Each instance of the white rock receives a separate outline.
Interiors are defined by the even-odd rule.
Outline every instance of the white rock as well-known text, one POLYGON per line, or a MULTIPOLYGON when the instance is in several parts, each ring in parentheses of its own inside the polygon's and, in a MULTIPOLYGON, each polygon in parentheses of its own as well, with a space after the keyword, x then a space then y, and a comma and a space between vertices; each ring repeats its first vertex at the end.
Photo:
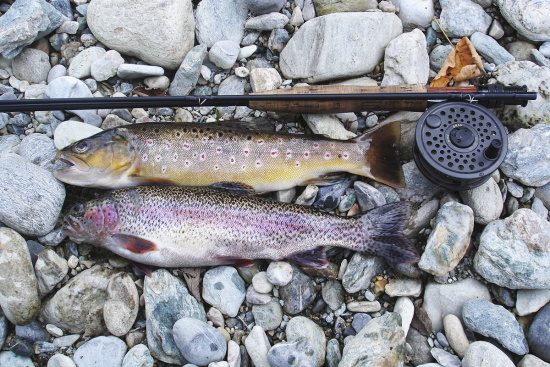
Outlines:
POLYGON ((285 15, 277 12, 272 12, 274 13, 265 14, 248 19, 245 24, 245 29, 249 29, 261 31, 270 31, 279 28, 283 28, 289 22, 289 18, 285 15))
POLYGON ((252 279, 252 284, 256 292, 264 294, 270 293, 273 289, 273 284, 271 284, 268 280, 267 273, 263 271, 255 274, 252 279))
POLYGON ((236 61, 238 57, 240 50, 239 44, 230 40, 223 40, 215 43, 211 48, 209 52, 209 59, 217 66, 223 69, 230 69, 236 61))
POLYGON ((528 0, 495 0, 502 14, 507 21, 523 36, 532 41, 550 41, 550 25, 548 21, 550 18, 550 2, 546 1, 528 0))
POLYGON ((227 362, 229 367, 239 367, 241 366, 241 362, 240 347, 235 341, 231 340, 228 342, 227 349, 227 362))
POLYGON ((144 79, 144 84, 149 88, 165 90, 169 88, 170 84, 170 79, 166 76, 162 75, 164 76, 157 76, 149 77, 144 79))
POLYGON ((268 361, 267 356, 268 352, 270 348, 270 344, 264 331, 261 327, 256 325, 252 329, 250 333, 246 339, 244 343, 247 351, 252 361, 256 367, 271 367, 268 361))
POLYGON ((314 134, 320 134, 333 139, 345 140, 350 139, 357 136, 357 135, 345 129, 345 128, 341 121, 333 115, 321 114, 304 114, 303 117, 307 124, 314 134))
POLYGON ((110 50, 92 62, 90 69, 91 76, 97 81, 104 81, 116 75, 118 69, 120 65, 124 63, 124 60, 120 53, 114 50, 110 50))
POLYGON ((474 212, 474 218, 475 222, 480 224, 485 225, 499 218, 504 205, 501 193, 497 183, 490 178, 487 182, 473 189, 463 191, 459 192, 465 204, 469 206, 474 212))
POLYGON ((251 71, 250 76, 250 82, 253 92, 255 93, 267 91, 279 88, 282 83, 282 79, 280 75, 275 68, 256 68, 251 71))
POLYGON ((257 51, 257 46, 255 45, 250 45, 248 46, 242 47, 239 52, 238 58, 236 59, 240 60, 245 59, 251 56, 257 51))
POLYGON ((292 279, 293 271, 292 266, 288 262, 280 261, 271 262, 266 271, 267 279, 271 284, 278 286, 284 286, 288 284, 292 279))
POLYGON ((353 301, 346 304, 347 311, 354 312, 369 313, 376 312, 380 311, 381 307, 380 302, 376 301, 353 301))
POLYGON ((203 0, 197 5, 195 13, 196 21, 196 31, 197 39, 199 44, 204 44, 211 48, 215 42, 223 40, 231 40, 235 42, 240 43, 243 37, 244 31, 244 25, 246 21, 248 13, 248 9, 246 0, 237 0, 233 1, 221 0, 203 0))
MULTIPOLYGON (((440 17, 440 24, 449 37, 457 37, 470 36, 477 31, 486 34, 492 20, 491 16, 486 13, 480 5, 468 0, 454 0, 448 2, 443 8, 440 17)), ((434 28, 439 31, 439 26, 436 24, 434 28)))
POLYGON ((428 80, 430 68, 429 57, 427 52, 426 37, 419 29, 415 29, 414 31, 402 34, 391 41, 386 48, 384 62, 385 73, 381 86, 392 85, 416 84, 418 83, 425 84, 428 80))
POLYGON ((55 354, 48 360, 47 367, 77 367, 72 359, 72 358, 62 354, 55 354))
POLYGON ((122 272, 112 276, 106 290, 106 301, 103 310, 103 315, 106 326, 110 333, 120 337, 125 335, 129 332, 135 321, 139 310, 139 295, 135 284, 129 274, 122 272))
POLYGON ((54 336, 55 337, 62 337, 63 335, 63 330, 58 327, 55 325, 51 324, 47 324, 46 327, 46 329, 50 335, 54 336))
MULTIPOLYGON (((92 98, 93 96, 87 85, 83 82, 71 76, 62 76, 57 78, 56 78, 49 83, 45 91, 45 96, 48 98, 92 98)), ((97 114, 97 110, 67 110, 73 113, 85 120, 88 116, 97 114)))
POLYGON ((539 48, 539 52, 544 56, 548 58, 550 58, 550 41, 546 41, 548 42, 544 42, 539 48))
POLYGON ((291 17, 289 21, 290 25, 295 26, 293 27, 298 27, 304 24, 304 19, 302 13, 302 11, 300 7, 296 6, 293 11, 291 17))
POLYGON ((422 289, 422 282, 417 279, 407 278, 409 279, 390 279, 389 283, 385 286, 385 293, 391 297, 395 297, 410 296, 416 297, 420 296, 422 289))
POLYGON ((224 323, 224 319, 223 315, 217 308, 213 307, 211 307, 206 315, 208 320, 211 320, 216 327, 223 327, 224 323))
POLYGON ((517 363, 516 367, 550 367, 550 363, 548 363, 537 357, 531 354, 527 354, 517 363))
POLYGON ((434 6, 434 2, 431 0, 389 0, 395 5, 399 7, 399 12, 397 14, 403 23, 403 26, 414 26, 427 27, 431 22, 434 16, 435 11, 434 6))
POLYGON ((148 77, 153 76, 162 76, 164 73, 164 68, 157 66, 146 65, 130 64, 122 64, 118 67, 117 74, 121 79, 132 79, 148 77))
POLYGON ((469 346, 469 342, 466 335, 460 319, 456 316, 452 314, 447 314, 443 319, 443 324, 446 338, 450 345, 460 358, 463 358, 469 346))
POLYGON ((235 75, 239 76, 237 77, 246 78, 250 73, 250 71, 245 67, 239 67, 235 69, 235 75))
POLYGON ((358 76, 371 72, 382 60, 385 48, 391 40, 402 33, 402 24, 400 20, 395 14, 378 12, 366 12, 362 13, 335 13, 315 18, 305 23, 293 36, 280 54, 280 68, 286 79, 304 79, 308 82, 314 82, 358 76), (304 45, 317 45, 317 47, 304 47, 304 45))
POLYGON ((25 96, 25 99, 35 99, 44 98, 45 90, 48 87, 44 84, 33 84, 26 88, 24 96, 25 96))
POLYGON ((522 316, 534 313, 550 302, 550 289, 543 289, 523 290, 519 289, 517 293, 516 309, 519 316, 522 316))
POLYGON ((85 49, 74 57, 70 62, 68 70, 68 74, 71 76, 79 79, 89 77, 91 74, 91 67, 92 63, 101 57, 106 53, 106 49, 99 47, 92 47, 85 49))
POLYGON ((93 0, 88 6, 86 19, 89 27, 95 37, 108 47, 128 55, 135 56, 148 63, 170 69, 178 68, 189 50, 193 47, 195 38, 194 29, 195 25, 191 0, 175 0, 167 2, 163 0, 120 0, 115 2, 108 0, 93 0))
POLYGON ((314 322, 307 318, 302 316, 295 316, 288 323, 285 330, 288 342, 292 342, 297 340, 302 337, 307 338, 311 344, 313 348, 317 367, 319 367, 323 365, 325 361, 326 349, 326 345, 327 341, 322 328, 314 322))
POLYGON ((407 297, 399 297, 395 304, 394 311, 392 312, 400 313, 402 321, 402 326, 405 336, 408 334, 409 328, 413 318, 414 314, 414 305, 411 300, 407 297))
POLYGON ((12 60, 12 70, 13 76, 20 80, 26 81, 32 84, 37 84, 46 81, 48 74, 51 69, 51 67, 48 55, 44 52, 40 50, 31 48, 25 48, 21 53, 12 60))
POLYGON ((91 136, 104 130, 97 127, 82 122, 74 121, 69 120, 61 123, 56 129, 54 133, 54 143, 56 148, 60 150, 69 145, 77 141, 91 136))
POLYGON ((492 366, 507 367, 514 367, 514 364, 506 354, 497 347, 488 342, 480 341, 472 343, 466 352, 462 361, 462 367, 469 367, 492 366))
POLYGON ((78 32, 79 24, 77 21, 66 21, 61 24, 61 25, 56 31, 56 33, 65 33, 73 35, 77 33, 78 32))

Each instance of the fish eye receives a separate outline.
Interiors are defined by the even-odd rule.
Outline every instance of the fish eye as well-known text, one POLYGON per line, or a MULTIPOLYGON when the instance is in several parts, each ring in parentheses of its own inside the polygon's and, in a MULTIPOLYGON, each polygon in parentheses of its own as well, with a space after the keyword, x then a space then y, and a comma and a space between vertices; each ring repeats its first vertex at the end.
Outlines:
POLYGON ((84 205, 82 204, 78 204, 73 207, 72 212, 73 215, 82 215, 84 212, 84 205))
POLYGON ((77 153, 83 153, 87 151, 89 147, 88 143, 85 141, 79 141, 74 145, 73 150, 77 153))

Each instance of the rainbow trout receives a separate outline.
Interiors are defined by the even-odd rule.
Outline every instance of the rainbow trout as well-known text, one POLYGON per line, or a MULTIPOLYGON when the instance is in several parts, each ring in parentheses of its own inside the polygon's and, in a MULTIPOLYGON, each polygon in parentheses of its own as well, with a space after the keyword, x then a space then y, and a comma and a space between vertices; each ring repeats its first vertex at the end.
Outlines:
POLYGON ((313 210, 304 206, 273 201, 259 197, 242 195, 204 187, 160 186, 142 186, 116 190, 99 199, 76 205, 64 218, 63 231, 77 242, 86 242, 109 250, 134 262, 163 267, 191 267, 227 264, 242 266, 249 265, 253 259, 290 260, 303 266, 321 267, 327 264, 325 246, 336 246, 383 257, 392 262, 418 262, 419 256, 415 249, 401 232, 405 224, 407 216, 407 204, 402 202, 389 204, 378 208, 358 218, 341 217, 313 210))
POLYGON ((400 122, 393 122, 370 130, 361 136, 345 141, 330 139, 317 135, 302 135, 262 132, 240 129, 233 124, 226 126, 203 124, 163 124, 153 123, 129 125, 104 131, 66 147, 58 153, 58 158, 70 166, 53 171, 55 177, 69 184, 113 189, 157 183, 193 186, 207 186, 217 182, 240 182, 250 185, 258 192, 282 190, 314 182, 321 184, 334 181, 335 173, 347 172, 368 177, 395 187, 404 187, 404 180, 397 152, 400 142, 400 122))

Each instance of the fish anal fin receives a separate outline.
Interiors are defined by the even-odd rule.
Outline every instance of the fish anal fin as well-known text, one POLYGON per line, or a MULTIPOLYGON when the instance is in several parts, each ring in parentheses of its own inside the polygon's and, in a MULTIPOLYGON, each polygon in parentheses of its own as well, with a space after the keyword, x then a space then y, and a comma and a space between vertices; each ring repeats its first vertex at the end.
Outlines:
POLYGON ((220 256, 217 259, 221 265, 232 265, 238 267, 248 267, 254 265, 254 262, 250 259, 234 257, 230 257, 220 256))
POLYGON ((256 192, 253 186, 244 183, 238 182, 222 181, 223 182, 218 182, 209 186, 214 189, 227 191, 238 194, 245 195, 255 195, 256 192))
POLYGON ((395 188, 401 188, 405 187, 405 182, 400 160, 401 126, 401 121, 396 121, 381 125, 370 130, 358 137, 353 139, 359 146, 364 145, 366 149, 365 154, 365 171, 363 175, 370 177, 377 181, 381 182, 395 188))
POLYGON ((305 251, 292 254, 285 258, 297 264, 305 267, 320 268, 327 266, 328 262, 325 251, 325 247, 320 246, 313 249, 305 251))
POLYGON ((152 251, 157 251, 158 247, 154 243, 150 241, 136 236, 124 234, 116 234, 112 235, 112 239, 115 243, 133 253, 137 254, 141 254, 146 253, 152 251))
POLYGON ((149 277, 152 275, 153 269, 148 265, 143 264, 129 260, 130 263, 137 269, 149 277))

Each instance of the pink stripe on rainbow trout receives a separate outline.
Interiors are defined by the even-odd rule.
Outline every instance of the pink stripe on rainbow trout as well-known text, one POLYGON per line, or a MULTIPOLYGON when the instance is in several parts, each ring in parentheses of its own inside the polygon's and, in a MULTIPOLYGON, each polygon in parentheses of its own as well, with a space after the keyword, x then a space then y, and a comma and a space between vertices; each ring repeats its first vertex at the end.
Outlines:
POLYGON ((383 257, 391 262, 417 262, 420 258, 415 248, 401 232, 405 225, 408 209, 407 203, 401 202, 384 205, 358 218, 341 217, 316 211, 304 206, 273 201, 258 197, 235 194, 203 187, 157 186, 143 186, 112 191, 102 198, 76 205, 65 217, 63 231, 77 242, 87 242, 106 249, 135 262, 162 267, 191 267, 230 264, 241 266, 250 264, 252 259, 288 259, 304 266, 323 267, 327 262, 324 246, 342 247, 383 257))
POLYGON ((250 185, 259 193, 287 189, 301 184, 329 182, 336 172, 347 172, 371 178, 394 187, 404 187, 404 179, 398 155, 400 140, 400 122, 393 122, 370 130, 358 137, 344 141, 325 138, 319 135, 304 135, 261 132, 236 128, 234 123, 227 126, 204 124, 161 124, 153 123, 129 125, 104 131, 66 147, 58 153, 58 158, 71 166, 55 170, 54 176, 64 182, 75 185, 108 188, 120 188, 155 183, 162 183, 193 186, 207 186, 217 182, 240 182, 250 185))

